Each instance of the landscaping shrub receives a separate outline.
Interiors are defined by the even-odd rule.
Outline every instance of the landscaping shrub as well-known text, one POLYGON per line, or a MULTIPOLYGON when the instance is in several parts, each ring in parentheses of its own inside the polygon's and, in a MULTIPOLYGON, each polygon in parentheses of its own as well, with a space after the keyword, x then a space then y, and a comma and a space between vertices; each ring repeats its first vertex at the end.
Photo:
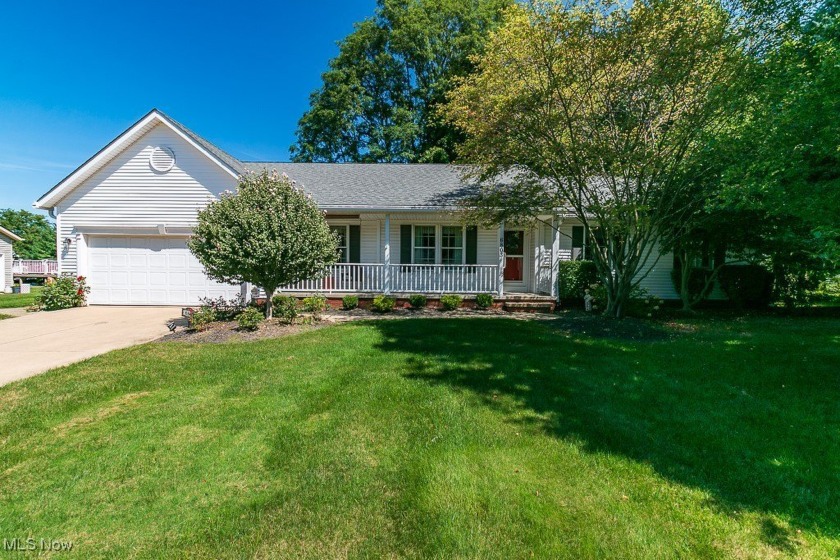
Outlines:
POLYGON ((203 306, 194 311, 189 317, 189 330, 202 331, 207 329, 209 325, 217 320, 215 311, 211 307, 203 306))
POLYGON ((342 305, 343 309, 348 310, 356 309, 359 304, 359 300, 358 296, 352 295, 347 295, 342 298, 342 305))
POLYGON ((646 290, 640 287, 633 288, 633 290, 627 304, 626 313, 627 316, 646 318, 654 318, 661 315, 664 309, 664 301, 661 299, 652 295, 646 290))
POLYGON ((222 295, 217 298, 200 298, 199 300, 203 307, 212 309, 215 315, 215 320, 222 321, 227 321, 232 320, 238 316, 245 308, 245 303, 241 296, 235 297, 227 301, 222 295))
POLYGON ((758 265, 724 265, 719 274, 719 281, 722 289, 733 304, 740 308, 760 308, 769 305, 772 292, 772 275, 764 268, 758 265))
POLYGON ((572 300, 581 302, 585 294, 585 289, 598 282, 597 271, 595 265, 592 261, 579 260, 577 261, 560 261, 558 270, 559 296, 561 300, 572 300))
POLYGON ((259 310, 252 307, 248 307, 241 312, 237 317, 237 321, 238 325, 241 330, 250 330, 252 331, 258 329, 264 319, 263 313, 259 310))
POLYGON ((47 311, 57 310, 82 306, 85 302, 90 289, 87 285, 85 277, 81 276, 73 276, 68 275, 53 279, 48 279, 44 287, 36 299, 36 306, 47 311))
POLYGON ((321 294, 316 294, 305 298, 302 301, 304 311, 313 313, 317 315, 326 310, 328 306, 326 297, 321 294))
POLYGON ((490 308, 493 304, 494 300, 492 295, 487 293, 482 293, 477 295, 475 299, 476 306, 480 309, 486 309, 490 308))
POLYGON ((271 303, 273 310, 273 314, 282 320, 288 323, 292 323, 298 315, 298 303, 296 297, 281 295, 276 295, 272 298, 271 303))
POLYGON ((459 295, 451 294, 441 295, 440 302, 443 309, 447 311, 451 311, 459 308, 463 301, 463 297, 459 295))
POLYGON ((395 299, 387 296, 382 295, 378 295, 373 298, 371 305, 372 309, 377 312, 384 313, 392 311, 394 308, 396 301, 395 299))
POLYGON ((414 294, 409 297, 409 301, 410 305, 413 309, 420 309, 426 307, 427 303, 427 296, 420 294, 414 294))

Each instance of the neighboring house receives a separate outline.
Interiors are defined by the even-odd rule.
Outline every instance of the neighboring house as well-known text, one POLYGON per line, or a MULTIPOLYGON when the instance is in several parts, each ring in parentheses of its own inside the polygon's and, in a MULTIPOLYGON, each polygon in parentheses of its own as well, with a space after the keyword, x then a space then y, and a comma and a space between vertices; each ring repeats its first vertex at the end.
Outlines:
POLYGON ((13 250, 12 246, 13 242, 22 241, 23 239, 7 229, 0 227, 0 293, 11 291, 13 283, 12 263, 13 261, 13 250))
MULTIPOLYGON (((198 211, 226 190, 234 190, 242 173, 270 168, 286 174, 313 195, 341 240, 341 262, 331 267, 325 278, 285 288, 290 291, 336 293, 494 293, 498 299, 519 293, 552 298, 556 293, 558 262, 583 252, 582 224, 570 216, 544 215, 538 227, 503 224, 492 227, 465 227, 459 220, 452 202, 464 188, 457 167, 439 164, 347 164, 240 162, 157 110, 152 110, 33 204, 55 217, 60 272, 88 276, 91 304, 172 305, 196 304, 201 297, 230 297, 250 291, 250 287, 220 284, 208 279, 186 245, 198 211)), ((673 257, 663 254, 642 283, 645 288, 659 297, 676 298, 670 277, 673 257)))

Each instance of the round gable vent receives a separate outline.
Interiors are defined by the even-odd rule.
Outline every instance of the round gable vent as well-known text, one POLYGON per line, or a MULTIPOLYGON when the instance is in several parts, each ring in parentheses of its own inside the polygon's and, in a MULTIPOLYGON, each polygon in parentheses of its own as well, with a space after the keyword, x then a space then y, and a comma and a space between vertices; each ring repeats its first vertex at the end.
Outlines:
POLYGON ((170 171, 174 167, 175 161, 175 156, 173 151, 167 147, 155 147, 150 156, 150 166, 156 171, 163 173, 170 171))

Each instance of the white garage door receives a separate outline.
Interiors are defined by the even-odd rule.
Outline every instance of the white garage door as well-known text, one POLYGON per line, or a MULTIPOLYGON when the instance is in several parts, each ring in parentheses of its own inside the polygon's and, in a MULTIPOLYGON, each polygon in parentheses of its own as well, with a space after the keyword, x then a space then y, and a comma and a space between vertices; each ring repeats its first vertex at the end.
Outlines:
POLYGON ((200 264, 187 247, 185 238, 141 237, 90 237, 88 241, 88 282, 91 288, 88 300, 90 304, 159 305, 194 305, 200 303, 199 298, 223 296, 228 299, 240 295, 240 286, 217 283, 207 278, 200 264))

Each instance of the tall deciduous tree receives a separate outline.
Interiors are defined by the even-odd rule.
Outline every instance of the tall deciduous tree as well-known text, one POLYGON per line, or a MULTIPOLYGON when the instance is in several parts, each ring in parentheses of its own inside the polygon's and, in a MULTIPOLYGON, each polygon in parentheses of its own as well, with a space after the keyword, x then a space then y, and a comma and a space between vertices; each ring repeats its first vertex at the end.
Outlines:
POLYGON ((330 62, 329 69, 323 75, 323 85, 310 95, 310 109, 300 118, 296 144, 290 148, 294 161, 357 162, 447 162, 452 159, 459 134, 454 127, 438 118, 435 108, 443 102, 454 77, 468 74, 473 67, 469 57, 481 51, 487 32, 499 23, 503 7, 511 4, 513 0, 379 0, 376 15, 357 25, 355 31, 341 42, 339 55, 330 62))
POLYGON ((777 295, 789 305, 803 302, 808 288, 812 288, 826 275, 840 271, 840 2, 829 0, 820 4, 798 33, 793 34, 761 60, 759 80, 743 101, 746 106, 743 118, 719 139, 718 143, 727 147, 721 158, 726 164, 722 173, 723 201, 734 209, 764 215, 755 225, 761 238, 754 252, 774 274, 777 295))
POLYGON ((686 172, 686 165, 703 146, 704 139, 736 117, 727 109, 748 68, 750 49, 766 48, 766 38, 776 28, 771 21, 780 14, 772 9, 760 14, 760 25, 743 9, 736 17, 717 0, 653 0, 619 4, 600 0, 572 2, 535 2, 508 9, 504 25, 491 35, 477 69, 454 90, 445 113, 467 136, 460 153, 471 166, 470 176, 487 186, 467 203, 488 221, 525 218, 550 209, 569 208, 591 230, 600 230, 590 241, 591 253, 607 292, 606 314, 621 317, 631 293, 658 258, 656 239, 697 209, 703 200, 690 196, 696 183, 686 172))
POLYGON ((13 243, 13 249, 15 254, 24 259, 54 259, 56 255, 56 239, 55 228, 44 216, 24 210, 2 209, 0 213, 0 225, 23 238, 23 241, 13 243))
POLYGON ((272 312, 271 298, 278 287, 316 277, 337 260, 337 240, 330 230, 323 215, 312 198, 285 176, 265 170, 260 173, 249 173, 242 177, 236 193, 226 193, 199 212, 197 225, 189 242, 189 248, 205 268, 209 276, 218 281, 232 283, 250 282, 263 288, 267 295, 266 315, 271 318, 272 312))

